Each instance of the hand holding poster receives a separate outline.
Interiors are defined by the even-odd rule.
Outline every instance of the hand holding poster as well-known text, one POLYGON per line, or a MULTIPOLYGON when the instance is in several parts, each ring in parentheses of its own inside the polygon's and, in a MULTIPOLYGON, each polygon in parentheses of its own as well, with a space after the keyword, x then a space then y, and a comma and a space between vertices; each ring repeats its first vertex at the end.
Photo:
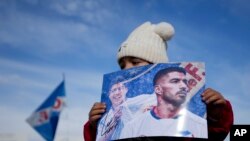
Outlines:
POLYGON ((127 138, 147 136, 165 136, 182 137, 203 138, 207 138, 207 122, 205 118, 206 112, 206 106, 201 99, 201 95, 205 88, 205 69, 203 63, 193 62, 185 62, 181 63, 177 63, 157 64, 134 68, 120 71, 104 75, 101 101, 106 103, 107 107, 106 112, 101 119, 98 125, 97 141, 113 140, 127 138))

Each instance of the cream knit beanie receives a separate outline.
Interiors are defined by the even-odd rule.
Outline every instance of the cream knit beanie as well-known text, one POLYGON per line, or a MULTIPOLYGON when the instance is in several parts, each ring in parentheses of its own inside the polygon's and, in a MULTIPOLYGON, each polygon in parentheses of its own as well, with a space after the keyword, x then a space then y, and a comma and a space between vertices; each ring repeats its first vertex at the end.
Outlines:
POLYGON ((123 57, 129 56, 143 59, 152 63, 164 63, 168 62, 167 51, 167 45, 166 41, 170 40, 171 38, 174 34, 174 29, 172 25, 168 23, 164 22, 162 22, 158 24, 152 24, 149 22, 145 22, 145 23, 135 29, 128 37, 126 41, 124 41, 119 49, 117 56, 118 57, 118 61, 123 57))

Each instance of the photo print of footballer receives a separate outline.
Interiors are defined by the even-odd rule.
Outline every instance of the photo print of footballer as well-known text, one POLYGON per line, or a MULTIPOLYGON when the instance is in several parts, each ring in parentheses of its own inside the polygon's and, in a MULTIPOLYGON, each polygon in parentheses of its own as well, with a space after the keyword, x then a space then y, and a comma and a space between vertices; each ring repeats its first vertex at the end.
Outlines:
POLYGON ((105 102, 107 105, 107 112, 102 117, 98 125, 97 141, 103 141, 120 139, 136 137, 155 136, 185 137, 196 138, 207 138, 208 134, 207 128, 206 111, 206 106, 202 101, 201 96, 200 96, 205 89, 205 67, 204 63, 198 62, 182 62, 180 63, 166 63, 149 65, 120 71, 107 74, 104 75, 101 102, 105 102))

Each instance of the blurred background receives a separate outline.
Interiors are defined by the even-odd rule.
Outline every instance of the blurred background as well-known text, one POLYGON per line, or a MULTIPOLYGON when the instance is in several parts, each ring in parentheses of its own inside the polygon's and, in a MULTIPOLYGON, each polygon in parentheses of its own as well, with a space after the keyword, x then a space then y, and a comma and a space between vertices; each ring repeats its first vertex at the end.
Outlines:
POLYGON ((83 125, 88 119, 88 113, 94 102, 100 101, 103 74, 119 70, 116 58, 116 54, 120 45, 134 28, 147 21, 154 23, 165 21, 171 23, 175 28, 175 36, 168 43, 168 55, 171 62, 192 61, 206 62, 206 85, 220 92, 231 102, 234 112, 235 124, 250 124, 249 100, 250 64, 250 39, 250 12, 249 8, 250 2, 246 0, 177 0, 141 0, 135 1, 129 0, 35 0, 0 0, 0 7, 0 123, 0 141, 45 141, 42 137, 26 123, 26 119, 51 93, 63 79, 63 72, 65 76, 65 80, 67 100, 67 106, 63 111, 59 123, 55 141, 83 141, 83 125))

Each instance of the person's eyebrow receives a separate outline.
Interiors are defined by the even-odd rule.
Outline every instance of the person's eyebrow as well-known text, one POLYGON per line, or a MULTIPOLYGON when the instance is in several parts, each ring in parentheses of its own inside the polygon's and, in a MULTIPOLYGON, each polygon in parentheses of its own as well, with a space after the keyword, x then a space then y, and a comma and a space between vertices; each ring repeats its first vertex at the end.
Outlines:
POLYGON ((132 57, 129 59, 134 60, 138 60, 145 61, 143 59, 135 57, 132 57))
POLYGON ((178 78, 173 78, 169 80, 171 81, 170 82, 176 81, 180 81, 180 79, 178 78))
POLYGON ((133 61, 140 62, 144 62, 145 61, 149 63, 149 62, 143 59, 138 58, 134 57, 132 57, 128 60, 132 62, 133 61))

